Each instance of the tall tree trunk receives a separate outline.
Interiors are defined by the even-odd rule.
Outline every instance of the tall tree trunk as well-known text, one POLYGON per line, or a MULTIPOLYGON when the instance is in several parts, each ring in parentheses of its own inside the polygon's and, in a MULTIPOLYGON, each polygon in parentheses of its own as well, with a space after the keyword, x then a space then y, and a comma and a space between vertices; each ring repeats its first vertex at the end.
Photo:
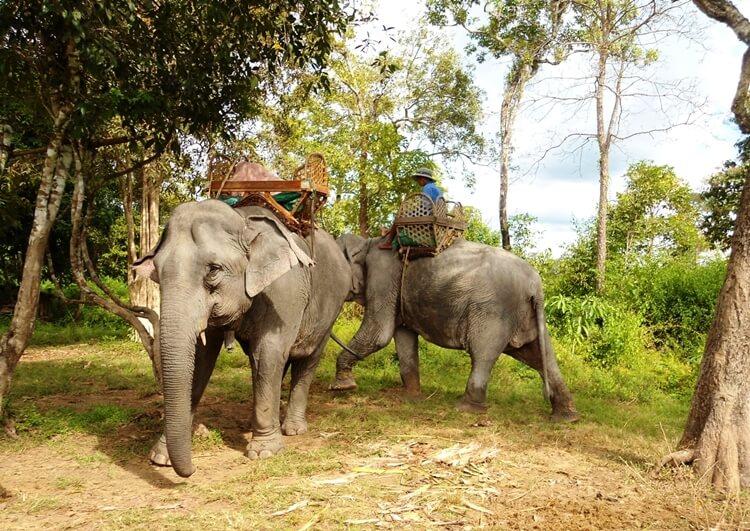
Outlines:
POLYGON ((58 213, 72 160, 72 152, 68 146, 63 146, 64 133, 72 108, 67 107, 59 111, 54 130, 47 147, 46 156, 40 184, 36 200, 34 218, 25 257, 21 282, 12 318, 7 332, 0 340, 0 418, 4 412, 5 398, 10 388, 13 373, 32 335, 38 307, 42 269, 50 233, 58 213))
POLYGON ((607 63, 608 57, 606 51, 600 50, 599 55, 596 91, 597 140, 599 151, 599 199, 597 219, 596 260, 596 291, 599 293, 603 292, 605 284, 607 249, 607 225, 608 203, 609 167, 609 140, 606 130, 604 111, 604 101, 607 78, 607 63))
MULTIPOLYGON (((151 250, 156 246, 159 236, 159 215, 161 179, 158 172, 145 168, 141 168, 138 173, 142 184, 140 239, 140 254, 142 255, 151 250)), ((159 314, 160 301, 159 286, 150 279, 141 277, 134 277, 130 286, 131 304, 149 308, 159 314)), ((148 329, 153 334, 149 323, 144 322, 148 329)))
MULTIPOLYGON (((133 194, 133 172, 128 172, 122 178, 120 182, 121 188, 121 194, 123 198, 123 210, 126 223, 127 237, 126 249, 127 269, 127 281, 131 303, 134 299, 133 286, 134 282, 137 277, 132 267, 133 264, 137 258, 137 252, 135 238, 135 224, 133 210, 134 195, 133 194)), ((132 166, 128 156, 127 166, 132 166)))
MULTIPOLYGON (((731 493, 750 487, 750 339, 750 179, 746 179, 740 201, 725 280, 719 296, 715 315, 708 335, 700 372, 687 424, 679 445, 680 450, 664 458, 661 463, 693 463, 698 474, 719 488, 731 493)), ((750 106, 747 101, 750 87, 750 23, 731 2, 724 0, 692 0, 706 15, 729 26, 740 40, 749 46, 743 57, 740 76, 732 107, 737 122, 743 134, 750 134, 750 106)))
POLYGON ((129 305, 121 301, 101 280, 87 250, 86 235, 91 209, 92 197, 87 200, 85 190, 85 177, 90 169, 94 153, 80 147, 74 152, 76 168, 73 193, 71 199, 71 228, 70 253, 71 270, 73 277, 81 292, 81 296, 84 302, 97 305, 120 317, 131 325, 140 339, 150 358, 157 383, 161 386, 161 362, 159 344, 155 339, 159 337, 159 323, 158 314, 150 308, 136 305, 129 305), (96 284, 106 296, 102 296, 91 288, 89 280, 96 284))
POLYGON ((520 106, 526 85, 539 67, 526 64, 521 60, 517 58, 512 66, 507 79, 506 87, 501 108, 501 123, 500 140, 501 145, 500 178, 499 213, 502 248, 511 251, 511 243, 509 229, 507 206, 510 158, 512 147, 512 134, 518 110, 520 106))
POLYGON ((0 176, 4 173, 9 159, 12 145, 12 130, 11 125, 0 123, 0 176))
POLYGON ((679 445, 682 450, 666 457, 663 462, 694 463, 697 473, 722 490, 733 492, 750 487, 750 369, 750 259, 750 178, 744 184, 725 282, 719 296, 716 312, 708 336, 698 381, 686 427, 679 445))
POLYGON ((358 220, 360 235, 365 238, 369 237, 369 194, 367 184, 366 170, 366 165, 368 157, 369 139, 367 133, 363 133, 361 141, 360 164, 359 191, 359 205, 358 220))

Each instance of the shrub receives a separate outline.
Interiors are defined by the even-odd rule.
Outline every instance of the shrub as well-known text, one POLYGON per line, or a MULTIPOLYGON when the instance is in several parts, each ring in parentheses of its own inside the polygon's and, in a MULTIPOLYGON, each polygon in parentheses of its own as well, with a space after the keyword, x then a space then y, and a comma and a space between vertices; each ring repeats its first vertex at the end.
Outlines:
POLYGON ((673 260, 665 263, 658 261, 647 263, 617 275, 616 280, 610 282, 608 298, 616 298, 624 305, 638 312, 643 316, 644 324, 651 329, 657 346, 665 349, 682 351, 684 359, 696 363, 702 353, 706 335, 714 315, 716 301, 726 272, 726 263, 724 258, 703 263, 687 260, 673 260))
MULTIPOLYGON (((106 328, 116 335, 128 329, 127 323, 107 310, 96 305, 66 305, 56 296, 54 287, 51 282, 45 281, 42 285, 42 292, 48 294, 53 301, 49 320, 57 324, 75 324, 95 328, 106 328)), ((127 284, 123 281, 103 276, 102 281, 117 297, 126 302, 130 299, 127 284)), ((63 287, 63 292, 66 298, 76 300, 80 298, 80 290, 76 284, 70 284, 63 287)), ((92 283, 91 288, 96 292, 103 295, 102 291, 92 283)))

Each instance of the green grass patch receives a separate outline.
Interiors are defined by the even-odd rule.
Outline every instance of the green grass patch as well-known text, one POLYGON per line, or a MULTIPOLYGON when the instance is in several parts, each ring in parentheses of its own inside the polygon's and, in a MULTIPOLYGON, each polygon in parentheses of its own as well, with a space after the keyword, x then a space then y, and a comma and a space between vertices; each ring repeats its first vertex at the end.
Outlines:
POLYGON ((35 404, 28 404, 15 410, 15 422, 16 430, 21 434, 27 434, 35 438, 49 439, 55 436, 73 433, 86 433, 94 435, 103 435, 127 424, 133 420, 136 414, 135 410, 110 404, 96 405, 79 412, 69 406, 57 407, 42 412, 35 404))

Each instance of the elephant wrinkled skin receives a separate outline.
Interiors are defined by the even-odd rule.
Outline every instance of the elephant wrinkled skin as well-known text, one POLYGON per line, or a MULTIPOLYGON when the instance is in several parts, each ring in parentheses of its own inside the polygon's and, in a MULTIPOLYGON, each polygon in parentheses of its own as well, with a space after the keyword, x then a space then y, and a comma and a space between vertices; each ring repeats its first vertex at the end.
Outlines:
POLYGON ((171 464, 179 475, 186 477, 194 472, 191 456, 191 431, 193 415, 211 374, 227 331, 232 331, 250 360, 253 386, 252 438, 247 448, 248 458, 267 457, 282 449, 282 435, 303 434, 307 429, 305 417, 309 386, 334 322, 348 293, 350 268, 333 238, 322 230, 316 230, 314 236, 314 262, 311 242, 287 230, 272 213, 261 207, 232 208, 217 199, 179 205, 172 215, 156 248, 134 264, 137 274, 149 276, 161 285, 161 331, 160 338, 165 410, 165 433, 152 448, 151 462, 161 465, 171 464), (281 383, 287 364, 292 368, 289 404, 283 424, 279 422, 281 383))
POLYGON ((471 358, 471 370, 464 394, 457 406, 460 410, 480 412, 487 408, 487 385, 494 365, 501 353, 506 353, 538 371, 542 378, 545 398, 551 402, 553 421, 574 421, 579 418, 569 391, 562 378, 545 324, 543 291, 539 274, 522 259, 504 250, 460 239, 437 256, 410 260, 402 274, 402 261, 393 251, 378 249, 378 240, 368 240, 352 235, 343 235, 337 240, 352 268, 352 299, 366 307, 363 322, 348 346, 351 352, 344 350, 338 355, 336 379, 331 385, 332 391, 356 388, 352 368, 356 362, 385 346, 394 338, 399 361, 401 376, 407 395, 418 396, 420 392, 418 349, 418 335, 441 347, 468 351, 471 358))

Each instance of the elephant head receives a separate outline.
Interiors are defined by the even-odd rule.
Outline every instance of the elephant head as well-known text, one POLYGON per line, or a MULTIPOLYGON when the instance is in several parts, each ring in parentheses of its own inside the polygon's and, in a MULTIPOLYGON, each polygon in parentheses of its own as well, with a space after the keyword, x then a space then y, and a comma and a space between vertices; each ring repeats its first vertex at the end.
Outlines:
POLYGON ((254 206, 236 210, 219 201, 209 200, 197 203, 188 203, 178 206, 172 214, 156 247, 133 265, 137 274, 147 276, 160 283, 161 299, 161 331, 159 339, 161 348, 165 409, 165 432, 170 460, 176 472, 183 477, 191 475, 194 469, 191 459, 191 394, 197 342, 205 340, 205 330, 210 327, 234 327, 250 309, 254 298, 267 286, 297 265, 309 266, 314 263, 294 242, 290 234, 277 219, 263 209, 254 206))
POLYGON ((356 302, 365 307, 366 270, 365 266, 369 244, 369 240, 350 234, 343 234, 337 240, 337 244, 344 254, 348 262, 351 269, 351 289, 347 300, 356 302))

